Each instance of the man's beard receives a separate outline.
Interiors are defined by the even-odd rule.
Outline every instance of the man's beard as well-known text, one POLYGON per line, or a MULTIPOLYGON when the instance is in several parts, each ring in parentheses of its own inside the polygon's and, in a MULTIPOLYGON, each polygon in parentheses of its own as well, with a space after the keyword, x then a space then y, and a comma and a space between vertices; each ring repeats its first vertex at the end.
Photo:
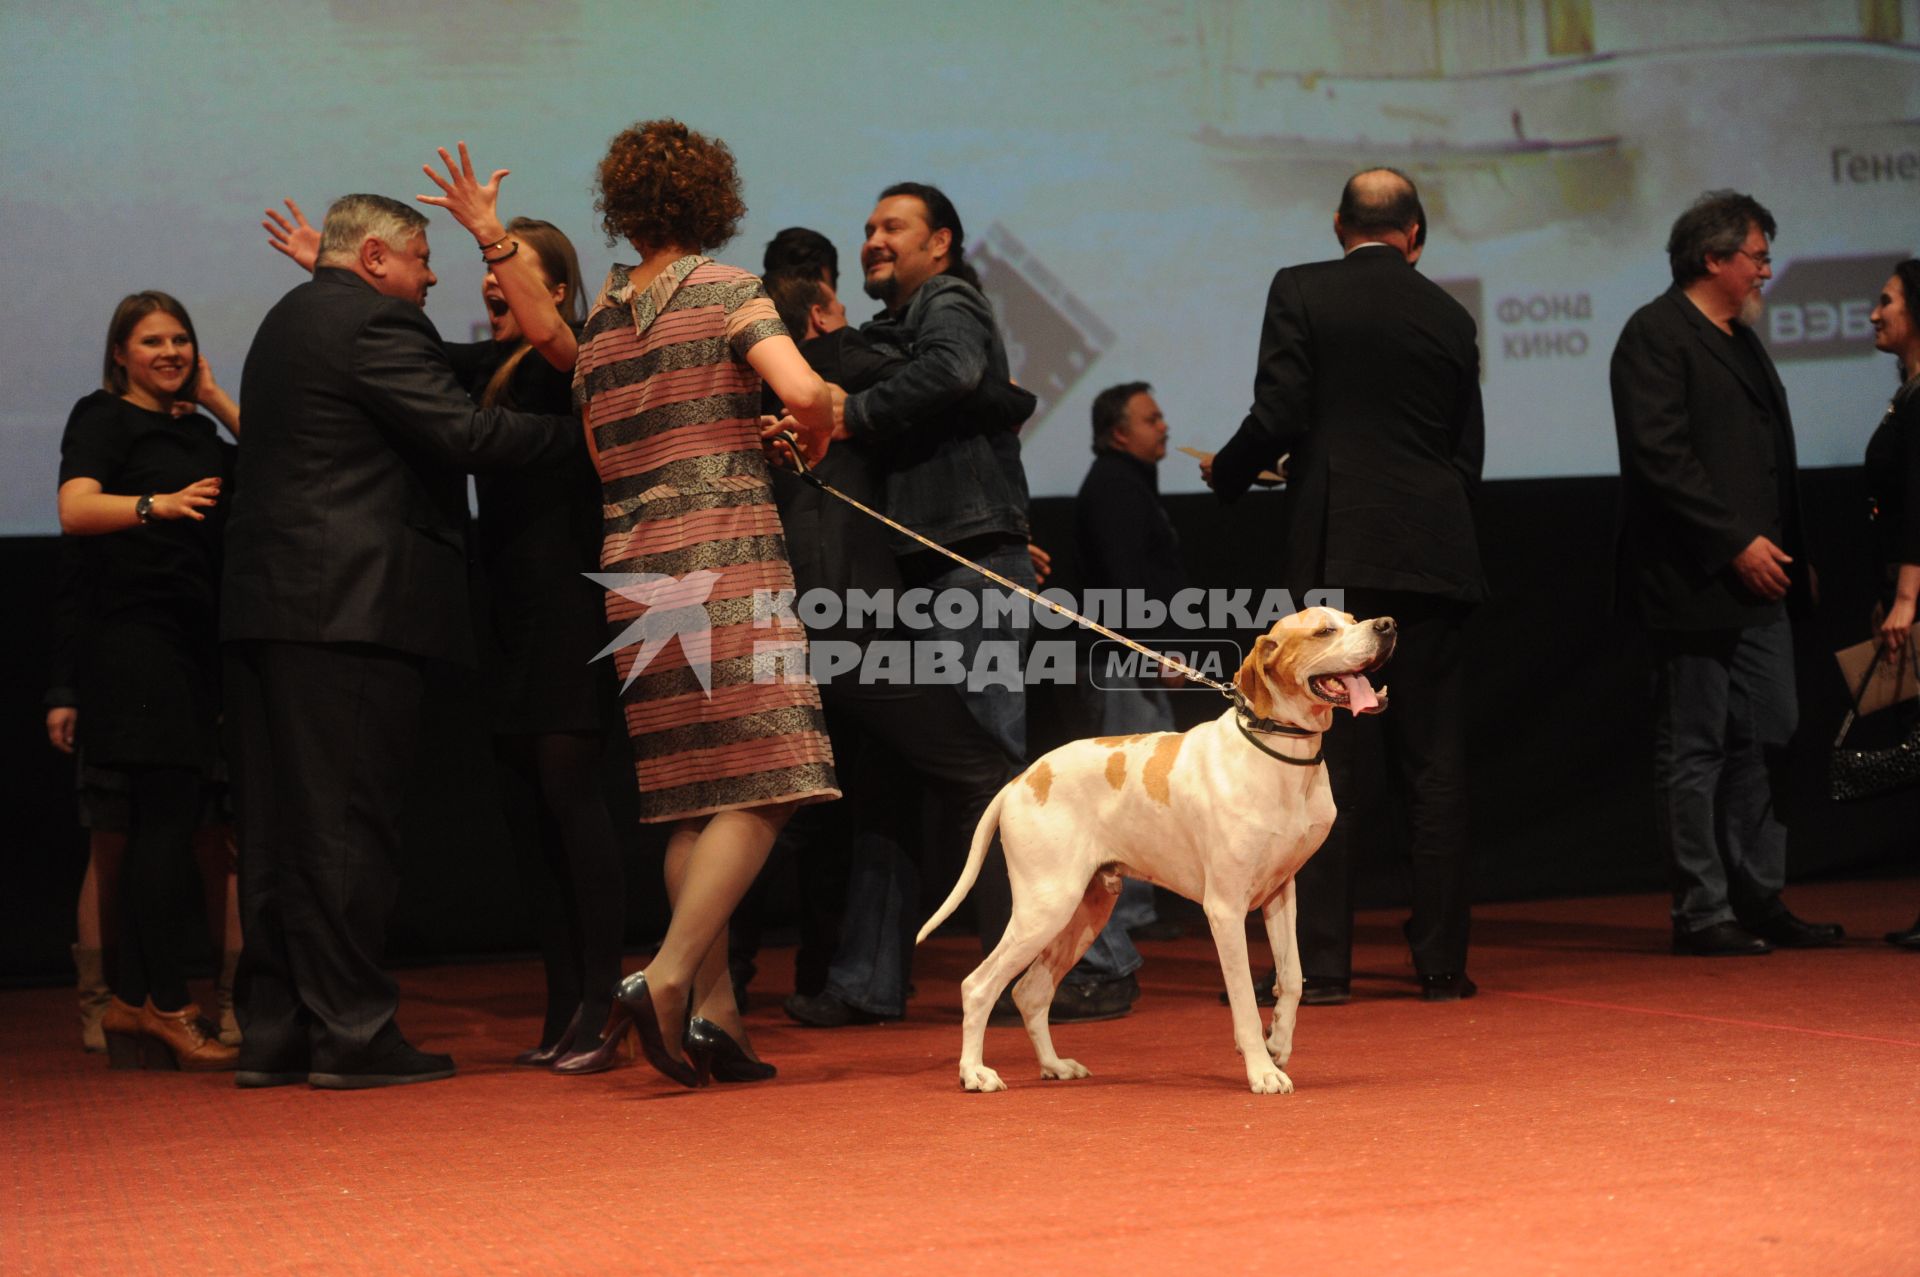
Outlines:
POLYGON ((1738 322, 1750 328, 1757 328, 1765 312, 1765 301, 1763 295, 1758 292, 1750 292, 1741 304, 1737 317, 1738 322))
POLYGON ((898 280, 895 274, 890 273, 886 276, 877 278, 872 276, 864 276, 862 287, 866 296, 881 303, 885 307, 890 308, 893 300, 898 291, 898 280))

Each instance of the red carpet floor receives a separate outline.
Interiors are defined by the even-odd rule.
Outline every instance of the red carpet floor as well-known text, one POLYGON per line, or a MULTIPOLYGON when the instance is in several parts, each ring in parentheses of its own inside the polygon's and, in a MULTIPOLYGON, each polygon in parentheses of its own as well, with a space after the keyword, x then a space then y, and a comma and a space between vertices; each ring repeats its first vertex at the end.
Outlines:
POLYGON ((940 940, 924 955, 914 1013, 901 1025, 814 1032, 786 1024, 773 1004, 791 954, 770 953, 752 1026, 783 1077, 773 1085, 680 1092, 641 1066, 597 1078, 563 1079, 507 1066, 535 1029, 539 974, 526 962, 406 972, 402 1021, 420 1042, 455 1052, 463 1072, 454 1081, 368 1093, 236 1092, 227 1076, 115 1073, 78 1050, 66 991, 0 993, 1 1272, 38 1273, 1213 1272, 1278 1274, 1733 1273, 1910 1274, 1920 1272, 1920 956, 1880 944, 1879 933, 1912 920, 1920 883, 1810 885, 1791 894, 1803 916, 1844 920, 1854 937, 1844 949, 1741 960, 1680 960, 1665 955, 1664 902, 1650 897, 1490 906, 1479 911, 1472 968, 1483 994, 1466 1004, 1424 1005, 1414 996, 1394 914, 1364 918, 1353 1004, 1302 1010, 1289 1096, 1252 1096, 1233 1050, 1210 944, 1200 938, 1148 945, 1143 998, 1130 1019, 1058 1029, 1055 1041, 1095 1072, 1085 1082, 1041 1083, 1021 1031, 993 1030, 987 1053, 1014 1089, 993 1097, 962 1094, 956 1082, 957 986, 972 947, 940 940))

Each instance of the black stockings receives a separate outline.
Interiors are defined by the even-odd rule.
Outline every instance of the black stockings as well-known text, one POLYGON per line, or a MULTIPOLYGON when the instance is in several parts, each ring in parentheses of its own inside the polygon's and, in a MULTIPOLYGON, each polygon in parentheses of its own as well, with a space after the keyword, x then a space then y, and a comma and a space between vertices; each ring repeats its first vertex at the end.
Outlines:
POLYGON ((578 1009, 581 1028, 573 1049, 591 1046, 610 1013, 612 991, 619 978, 624 936, 624 885, 619 850, 601 786, 602 737, 594 733, 551 733, 498 739, 499 756, 534 790, 538 817, 532 828, 516 829, 515 851, 532 898, 548 993, 540 1046, 551 1046, 560 1038, 578 1009))
POLYGON ((175 905, 178 868, 188 858, 204 797, 201 777, 196 769, 181 767, 142 767, 128 771, 131 784, 131 824, 120 872, 119 944, 111 981, 115 996, 136 1008, 150 997, 159 1011, 175 1011, 187 1005, 189 997, 185 981, 183 919, 175 905))

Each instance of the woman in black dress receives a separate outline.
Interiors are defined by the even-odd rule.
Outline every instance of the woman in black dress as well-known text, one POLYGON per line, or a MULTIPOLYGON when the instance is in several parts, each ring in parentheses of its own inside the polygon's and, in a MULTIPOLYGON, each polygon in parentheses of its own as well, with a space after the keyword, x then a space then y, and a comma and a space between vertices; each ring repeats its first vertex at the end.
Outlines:
POLYGON ((126 773, 130 784, 129 828, 121 873, 120 937, 103 1026, 113 1067, 232 1068, 237 1050, 218 1041, 189 997, 185 981, 183 920, 172 906, 175 866, 188 856, 217 752, 218 698, 217 594, 222 523, 218 496, 232 468, 233 448, 218 438, 214 421, 192 409, 198 401, 238 434, 238 410, 205 369, 186 309, 165 293, 141 292, 121 300, 109 327, 101 388, 75 405, 62 440, 57 508, 63 533, 88 539, 78 624, 77 684, 86 710, 82 729, 89 760, 126 773))
MULTIPOLYGON (((1890 656, 1899 654, 1907 643, 1920 597, 1920 314, 1920 258, 1901 262, 1884 286, 1871 316, 1877 349, 1897 356, 1901 384, 1867 446, 1865 464, 1872 502, 1876 550, 1883 569, 1881 638, 1890 656)), ((1888 943, 1920 951, 1920 921, 1906 929, 1886 935, 1888 943)))
MULTIPOLYGON (((602 590, 584 574, 599 570, 600 486, 584 447, 544 465, 478 476, 477 550, 489 590, 495 656, 491 672, 496 753, 537 794, 537 828, 517 831, 516 850, 545 856, 545 865, 526 864, 530 880, 547 873, 560 886, 557 903, 548 891, 534 904, 549 992, 540 1043, 515 1061, 569 1075, 603 1071, 619 1061, 600 1041, 620 972, 624 918, 624 887, 617 843, 602 789, 603 716, 612 699, 611 663, 594 659, 606 641, 602 590)), ((571 338, 583 312, 577 256, 567 236, 547 222, 516 217, 486 244, 505 239, 526 276, 537 283, 549 324, 535 334, 522 324, 497 272, 501 248, 494 248, 484 287, 492 340, 447 347, 456 373, 481 405, 571 416, 571 338), (554 333, 565 333, 565 352, 556 354, 554 333)))

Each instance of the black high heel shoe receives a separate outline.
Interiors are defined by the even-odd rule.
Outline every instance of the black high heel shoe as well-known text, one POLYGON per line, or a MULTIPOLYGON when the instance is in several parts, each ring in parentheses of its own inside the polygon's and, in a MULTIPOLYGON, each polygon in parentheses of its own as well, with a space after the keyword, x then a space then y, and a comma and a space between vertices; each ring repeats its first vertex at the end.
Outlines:
POLYGON ((603 1032, 592 1046, 570 1051, 554 1062, 550 1071, 565 1076, 587 1075, 610 1070, 631 1062, 635 1053, 627 1035, 634 1024, 622 1007, 616 1005, 611 1010, 603 1032))
POLYGON ((539 1046, 515 1056, 512 1063, 518 1066, 533 1067, 549 1067, 562 1057, 572 1052, 572 1045, 578 1035, 581 1019, 581 1008, 577 1007, 574 1014, 560 1036, 550 1046, 539 1046))
POLYGON ((690 1022, 682 1044, 689 1058, 705 1069, 715 1081, 723 1083, 747 1083, 771 1080, 777 1076, 777 1066, 750 1057, 734 1039, 716 1024, 702 1017, 694 1017, 690 1022))
MULTIPOLYGON (((641 1050, 652 1066, 664 1076, 686 1087, 695 1088, 705 1085, 708 1076, 699 1061, 676 1060, 667 1052, 654 1009, 650 991, 643 972, 637 972, 622 981, 615 991, 615 1015, 624 1014, 627 1022, 636 1030, 641 1050)), ((624 1037, 625 1028, 615 1028, 609 1032, 624 1037)))

